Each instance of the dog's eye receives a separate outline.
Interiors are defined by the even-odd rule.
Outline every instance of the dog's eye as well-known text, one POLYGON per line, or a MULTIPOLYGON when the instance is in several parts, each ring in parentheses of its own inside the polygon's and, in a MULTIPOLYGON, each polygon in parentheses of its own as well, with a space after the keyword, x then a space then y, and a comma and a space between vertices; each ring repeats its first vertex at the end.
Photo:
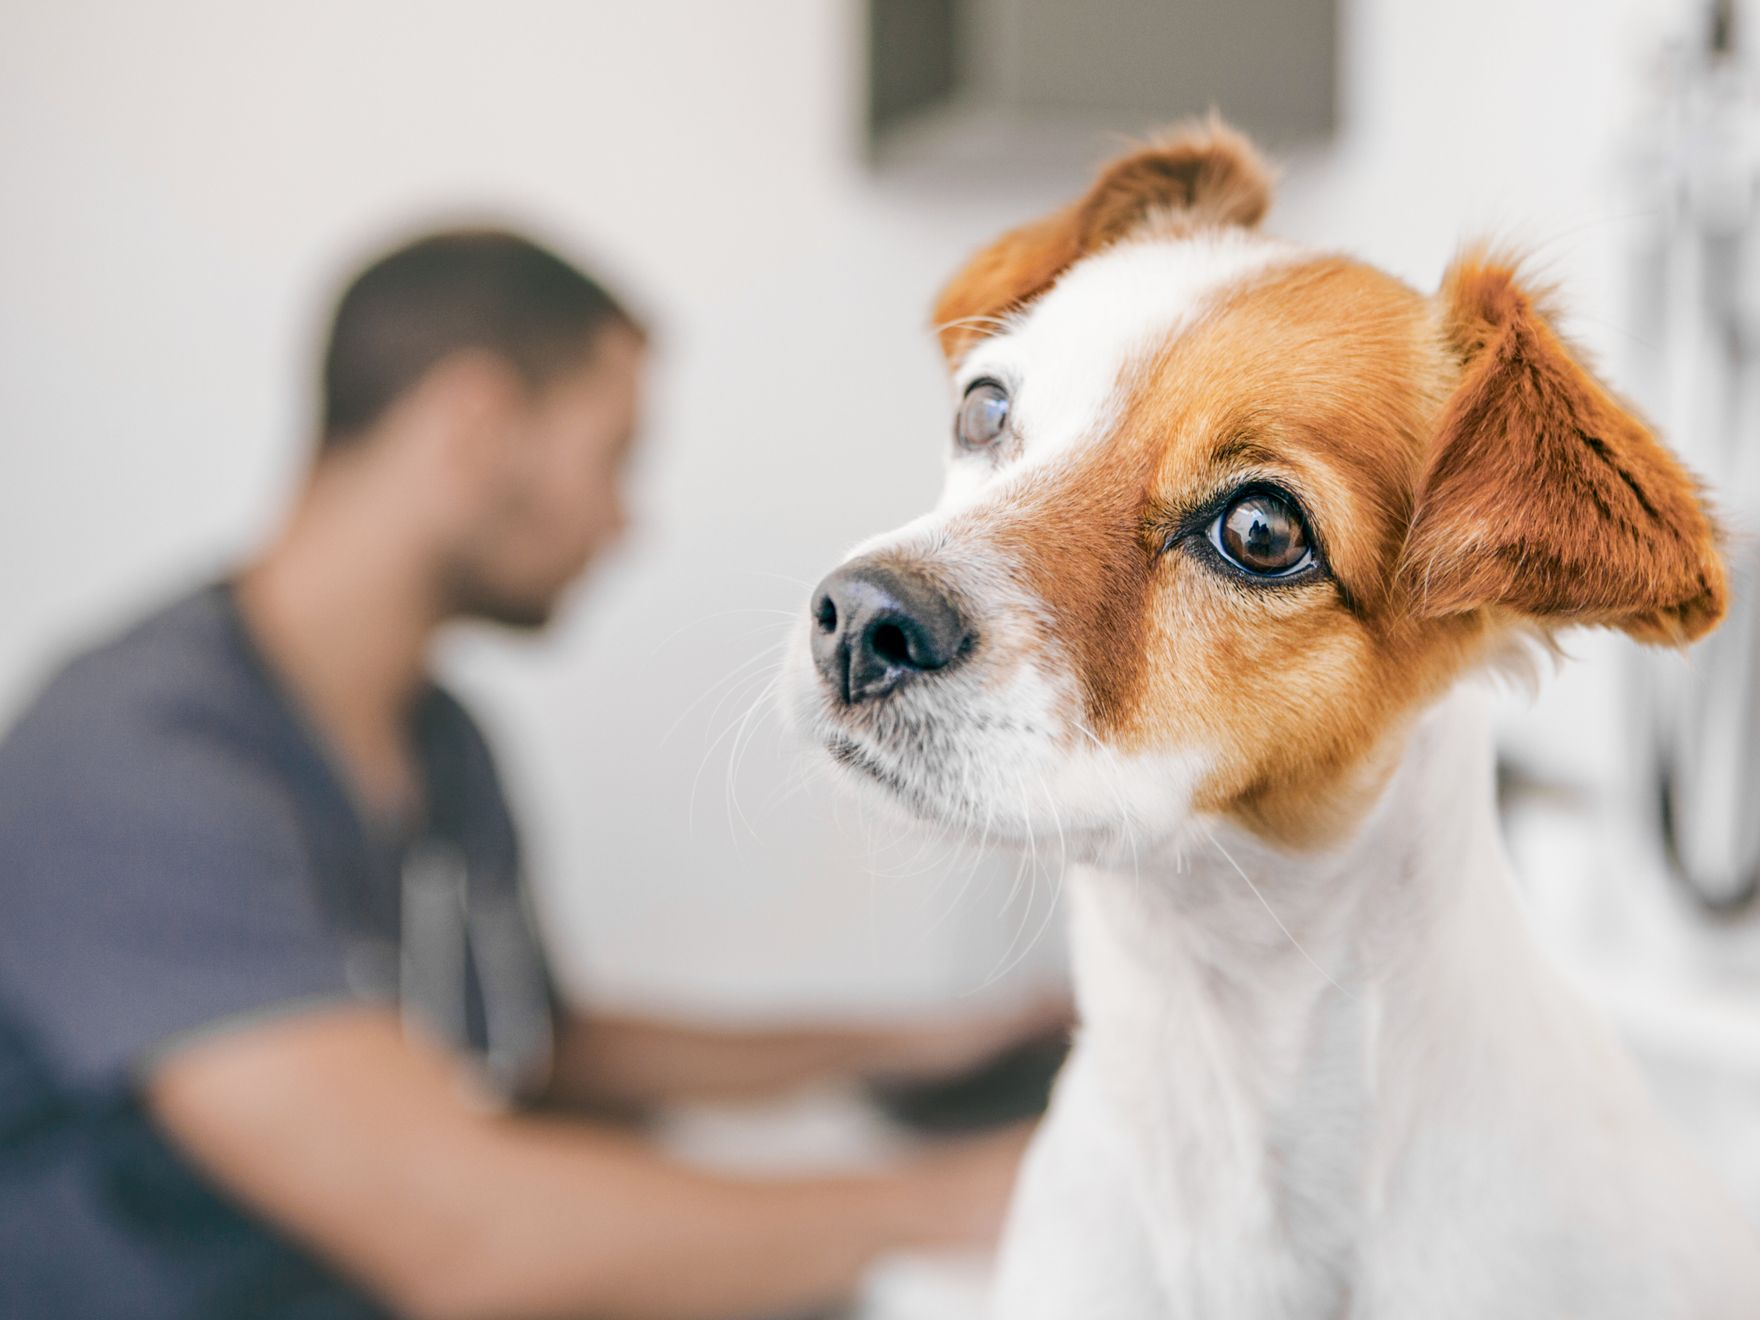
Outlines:
POLYGON ((1211 541, 1227 560, 1249 573, 1267 578, 1293 575, 1312 563, 1313 553, 1305 525, 1294 502, 1276 491, 1256 490, 1237 496, 1216 519, 1211 528, 1211 541))
POLYGON ((993 380, 979 379, 968 388, 956 416, 955 433, 958 443, 966 449, 979 450, 993 445, 1003 434, 1006 429, 1009 412, 1009 398, 1003 387, 993 380))

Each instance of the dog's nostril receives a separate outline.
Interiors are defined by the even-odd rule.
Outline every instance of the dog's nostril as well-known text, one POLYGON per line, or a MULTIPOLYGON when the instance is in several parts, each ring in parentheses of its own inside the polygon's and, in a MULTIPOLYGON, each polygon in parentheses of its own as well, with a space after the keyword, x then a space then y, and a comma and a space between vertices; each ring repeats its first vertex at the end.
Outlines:
POLYGON ((837 608, 829 595, 823 595, 819 600, 814 611, 815 620, 820 630, 828 634, 834 632, 837 626, 838 618, 837 608))
POLYGON ((809 596, 808 638, 813 662, 825 684, 848 706, 883 697, 901 684, 928 672, 943 670, 965 656, 971 648, 972 635, 955 604, 937 584, 922 572, 861 558, 834 571, 809 596))
POLYGON ((891 663, 903 665, 912 664, 908 640, 903 630, 895 623, 883 623, 875 627, 870 637, 869 644, 874 653, 891 663))

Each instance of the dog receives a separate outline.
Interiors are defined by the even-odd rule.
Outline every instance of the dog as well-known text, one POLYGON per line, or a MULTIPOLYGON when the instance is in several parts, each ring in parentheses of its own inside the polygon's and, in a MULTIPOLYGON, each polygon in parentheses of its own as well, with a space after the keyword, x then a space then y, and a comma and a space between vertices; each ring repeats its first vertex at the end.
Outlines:
POLYGON ((832 764, 917 816, 986 840, 1067 858, 1073 973, 1082 1024, 1014 1193, 993 1300, 998 1320, 1564 1320, 1753 1320, 1760 1315, 1760 1243, 1731 1198, 1678 1146, 1613 1037, 1545 962, 1526 930, 1497 828, 1483 676, 1572 625, 1615 627, 1646 643, 1681 646, 1711 630, 1726 606, 1718 532, 1693 478, 1558 334, 1545 296, 1499 255, 1469 249, 1428 296, 1354 259, 1305 250, 1261 233, 1270 176, 1249 142, 1213 118, 1115 159, 1078 200, 984 248, 943 290, 934 314, 955 400, 947 484, 933 511, 859 547, 816 588, 788 656, 789 707, 832 764))

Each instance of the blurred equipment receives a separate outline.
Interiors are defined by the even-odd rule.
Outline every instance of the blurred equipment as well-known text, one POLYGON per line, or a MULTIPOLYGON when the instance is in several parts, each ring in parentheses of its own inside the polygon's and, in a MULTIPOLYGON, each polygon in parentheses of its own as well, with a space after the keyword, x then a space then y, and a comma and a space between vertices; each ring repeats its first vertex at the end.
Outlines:
POLYGON ((979 1131, 1037 1118, 1045 1112, 1055 1078, 1069 1051, 1068 1033, 1060 1033, 1021 1043, 962 1076, 929 1083, 873 1082, 873 1095, 887 1116, 911 1129, 934 1134, 979 1131))
POLYGON ((1667 428, 1714 490, 1732 535, 1726 548, 1732 586, 1728 619, 1697 650, 1692 669, 1654 657, 1639 675, 1652 722, 1651 760, 1644 772, 1659 840, 1669 870, 1705 917, 1720 922, 1754 918, 1760 910, 1760 549, 1751 534, 1760 527, 1760 113, 1760 83, 1743 55, 1735 0, 1716 0, 1702 7, 1694 36, 1669 49, 1661 66, 1657 100, 1642 153, 1643 207, 1657 216, 1640 255, 1641 323, 1653 347, 1651 395, 1661 401, 1667 428))
POLYGON ((1087 168, 1100 147, 1116 145, 1119 129, 1141 132, 1222 106, 1240 128, 1282 148, 1332 134, 1337 122, 1337 0, 1215 0, 1174 4, 1155 0, 916 0, 867 0, 868 158, 877 165, 982 180, 1050 164, 1087 168))

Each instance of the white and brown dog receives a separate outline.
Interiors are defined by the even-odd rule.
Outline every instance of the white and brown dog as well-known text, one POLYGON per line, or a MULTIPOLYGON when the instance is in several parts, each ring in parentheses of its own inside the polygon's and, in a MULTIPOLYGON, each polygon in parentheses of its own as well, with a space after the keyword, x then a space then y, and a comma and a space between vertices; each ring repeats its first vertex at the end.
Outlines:
POLYGON ((1441 1320, 1710 1320, 1760 1317, 1760 1244, 1730 1199, 1677 1145, 1605 1028, 1559 983, 1524 929, 1497 829, 1485 705, 1471 677, 1527 638, 1567 625, 1609 625, 1652 643, 1689 643, 1717 623, 1726 595, 1715 530, 1686 471, 1562 341, 1509 265, 1477 254, 1458 261, 1432 297, 1351 259, 1307 251, 1259 234, 1268 178, 1248 143, 1210 123, 1116 160, 1075 204, 997 240, 951 281, 936 310, 957 401, 949 482, 936 510, 861 547, 816 590, 793 659, 793 707, 835 761, 930 821, 1068 856, 1080 1036, 1021 1178, 1002 1259, 995 1313, 1004 1320, 1441 1320))

